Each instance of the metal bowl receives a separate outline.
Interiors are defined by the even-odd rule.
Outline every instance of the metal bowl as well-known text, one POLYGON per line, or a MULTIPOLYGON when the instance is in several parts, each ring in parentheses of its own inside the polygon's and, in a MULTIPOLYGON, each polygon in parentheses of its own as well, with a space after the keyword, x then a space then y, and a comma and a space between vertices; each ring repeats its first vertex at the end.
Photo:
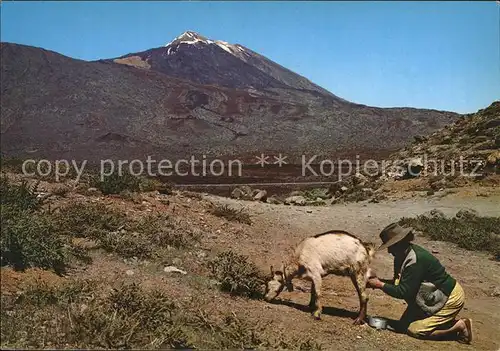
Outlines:
POLYGON ((368 325, 369 325, 374 328, 380 330, 386 329, 388 325, 388 321, 386 318, 380 317, 375 317, 369 316, 368 319, 368 325))

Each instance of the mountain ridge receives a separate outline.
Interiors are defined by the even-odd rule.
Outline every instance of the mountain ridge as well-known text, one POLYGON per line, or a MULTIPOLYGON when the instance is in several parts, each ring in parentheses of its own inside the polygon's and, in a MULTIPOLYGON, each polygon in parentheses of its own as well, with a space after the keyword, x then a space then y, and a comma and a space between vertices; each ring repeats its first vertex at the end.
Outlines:
MULTIPOLYGON (((325 94, 321 91, 290 87, 251 65, 242 61, 220 48, 202 46, 198 49, 180 43, 178 52, 192 61, 176 60, 180 68, 175 75, 167 74, 172 65, 159 60, 169 47, 158 48, 148 65, 168 68, 166 73, 159 69, 150 69, 131 64, 116 63, 114 59, 91 61, 75 59, 50 50, 12 43, 1 43, 2 102, 1 115, 2 153, 20 156, 93 158, 144 157, 149 154, 177 157, 194 153, 201 153, 215 157, 259 154, 263 151, 285 152, 291 156, 306 153, 368 153, 398 149, 416 134, 425 134, 455 120, 459 115, 451 112, 416 108, 381 108, 352 103, 338 97, 325 94), (217 70, 205 65, 201 68, 210 84, 204 84, 192 79, 204 57, 211 57, 212 63, 224 68, 217 70), (237 70, 244 66, 247 71, 237 70)), ((282 70, 272 72, 279 78, 282 70)), ((129 58, 138 55, 128 54, 121 57, 129 58)))

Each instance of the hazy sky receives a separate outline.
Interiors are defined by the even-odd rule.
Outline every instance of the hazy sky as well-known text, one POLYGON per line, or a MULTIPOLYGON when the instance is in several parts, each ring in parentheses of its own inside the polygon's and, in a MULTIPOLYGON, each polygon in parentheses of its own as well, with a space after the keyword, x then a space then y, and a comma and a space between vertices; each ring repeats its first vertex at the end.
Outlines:
POLYGON ((460 112, 474 112, 500 98, 500 4, 493 2, 269 2, 260 1, 240 2, 34 2, 3 2, 1 6, 1 40, 45 48, 75 58, 90 60, 113 57, 164 45, 186 30, 193 30, 209 38, 222 40, 243 45, 306 77, 341 97, 354 102, 375 106, 388 107, 403 106, 442 109, 460 112))

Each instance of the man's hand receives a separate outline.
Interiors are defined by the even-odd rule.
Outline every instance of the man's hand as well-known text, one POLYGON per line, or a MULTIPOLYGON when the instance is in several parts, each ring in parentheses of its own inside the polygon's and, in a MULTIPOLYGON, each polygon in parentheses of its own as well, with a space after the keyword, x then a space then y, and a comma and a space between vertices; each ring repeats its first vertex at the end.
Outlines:
POLYGON ((368 280, 366 286, 366 287, 374 289, 381 289, 384 285, 385 284, 376 277, 374 277, 369 279, 368 280))

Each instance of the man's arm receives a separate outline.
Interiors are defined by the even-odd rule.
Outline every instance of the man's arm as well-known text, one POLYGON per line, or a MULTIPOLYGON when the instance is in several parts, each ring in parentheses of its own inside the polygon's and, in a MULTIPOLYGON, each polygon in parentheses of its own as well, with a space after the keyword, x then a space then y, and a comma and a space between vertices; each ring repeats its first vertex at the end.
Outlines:
POLYGON ((381 286, 382 291, 391 296, 398 299, 412 299, 417 293, 419 289, 422 278, 423 273, 421 267, 416 263, 405 268, 402 275, 400 283, 396 285, 386 283, 381 286))

